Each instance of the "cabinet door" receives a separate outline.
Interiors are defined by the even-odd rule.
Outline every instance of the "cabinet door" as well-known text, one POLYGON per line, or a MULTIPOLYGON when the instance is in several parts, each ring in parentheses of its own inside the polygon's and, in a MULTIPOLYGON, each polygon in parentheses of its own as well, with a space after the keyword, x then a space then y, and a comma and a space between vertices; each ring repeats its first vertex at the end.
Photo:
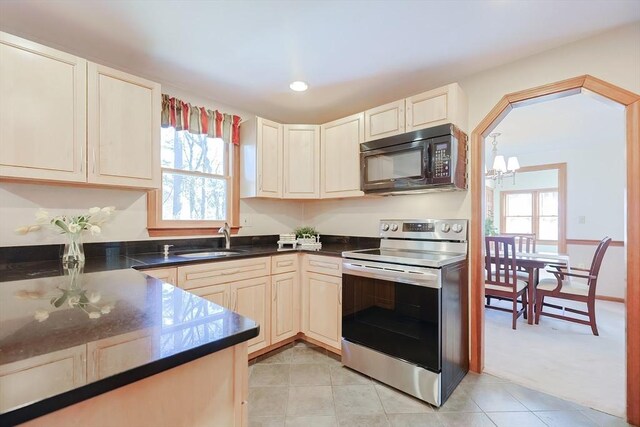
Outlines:
POLYGON ((88 361, 87 362, 87 379, 89 383, 142 365, 152 360, 154 353, 154 340, 151 330, 140 330, 112 337, 96 341, 87 344, 88 361))
POLYGON ((158 268, 154 269, 142 270, 143 273, 155 278, 163 281, 172 285, 177 286, 178 282, 177 281, 177 267, 170 268, 158 268))
POLYGON ((248 341, 248 352, 251 353, 266 347, 270 344, 270 310, 271 306, 270 301, 270 277, 262 277, 260 278, 247 280, 231 283, 231 292, 232 310, 257 322, 260 326, 260 331, 258 336, 248 341))
POLYGON ((405 132, 405 100, 403 99, 374 108, 365 111, 365 141, 369 141, 400 134, 405 132))
POLYGON ((129 187, 160 188, 160 134, 161 90, 159 84, 97 64, 89 63, 88 70, 88 182, 129 187))
POLYGON ((257 195, 261 197, 282 198, 282 166, 283 144, 283 136, 282 125, 262 118, 257 118, 257 158, 258 188, 257 195))
POLYGON ((291 272, 271 276, 272 285, 271 334, 271 345, 285 339, 296 335, 299 330, 299 307, 297 302, 299 301, 299 293, 298 272, 291 272))
POLYGON ((360 189, 360 143, 364 142, 364 113, 360 113, 322 125, 321 130, 321 198, 347 197, 360 196, 364 194, 360 189))
POLYGON ((326 344, 336 349, 341 349, 341 339, 342 281, 341 277, 329 276, 310 272, 305 274, 306 314, 308 316, 305 333, 310 337, 326 344))
POLYGON ((0 412, 4 413, 17 407, 71 390, 86 384, 86 346, 83 344, 78 346, 6 364, 0 366, 0 412))
POLYGON ((223 284, 221 285, 216 285, 203 287, 192 289, 189 292, 215 303, 216 304, 226 308, 230 309, 230 284, 223 284))
POLYGON ((271 257, 242 259, 233 261, 221 261, 183 266, 177 268, 178 274, 178 286, 187 290, 201 287, 233 282, 270 275, 271 265, 271 257))
POLYGON ((58 181, 86 182, 85 156, 86 152, 86 70, 87 64, 85 60, 5 33, 0 33, 0 176, 8 177, 58 181))
POLYGON ((449 85, 419 94, 406 99, 406 128, 407 132, 444 124, 450 123, 454 124, 466 132, 467 122, 467 105, 464 93, 458 84, 454 83, 449 85))
POLYGON ((284 182, 283 197, 297 199, 320 197, 320 125, 284 125, 284 182))

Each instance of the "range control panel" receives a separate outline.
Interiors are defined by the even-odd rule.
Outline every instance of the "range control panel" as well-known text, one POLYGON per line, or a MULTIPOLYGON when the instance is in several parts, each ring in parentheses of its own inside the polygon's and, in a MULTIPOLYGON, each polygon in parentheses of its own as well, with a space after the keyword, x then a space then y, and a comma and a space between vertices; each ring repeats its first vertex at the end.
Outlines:
POLYGON ((467 241, 467 220, 453 219, 447 219, 443 220, 437 219, 407 220, 400 220, 391 219, 380 221, 380 238, 438 240, 467 241))

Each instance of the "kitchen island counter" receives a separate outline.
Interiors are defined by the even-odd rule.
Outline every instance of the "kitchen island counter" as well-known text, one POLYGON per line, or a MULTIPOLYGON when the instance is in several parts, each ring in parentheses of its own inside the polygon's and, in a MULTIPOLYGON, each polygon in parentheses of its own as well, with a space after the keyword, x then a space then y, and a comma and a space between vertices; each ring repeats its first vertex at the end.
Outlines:
MULTIPOLYGON (((147 385, 150 390, 159 388, 163 374, 176 376, 176 369, 188 370, 194 364, 206 365, 219 352, 231 366, 230 370, 223 365, 215 365, 230 375, 237 366, 240 376, 246 375, 246 341, 258 335, 259 327, 255 322, 197 296, 132 269, 81 273, 74 269, 62 271, 58 276, 5 282, 0 286, 0 422, 2 426, 22 423, 30 420, 38 426, 48 417, 36 418, 55 411, 52 416, 82 405, 84 415, 92 402, 108 395, 131 398, 133 388, 137 393, 147 385), (233 364, 233 360, 243 360, 240 364, 233 364)), ((177 386, 183 379, 195 377, 182 374, 170 381, 177 386)), ((49 425, 62 425, 67 421, 59 419, 45 423, 49 425)), ((209 384, 212 396, 217 396, 216 384, 209 384)), ((230 388, 226 381, 239 381, 224 377, 222 387, 230 388)), ((203 380, 214 374, 201 372, 203 380)), ((189 388, 197 388, 199 384, 190 384, 189 388)), ((143 394, 133 400, 145 399, 143 394)))

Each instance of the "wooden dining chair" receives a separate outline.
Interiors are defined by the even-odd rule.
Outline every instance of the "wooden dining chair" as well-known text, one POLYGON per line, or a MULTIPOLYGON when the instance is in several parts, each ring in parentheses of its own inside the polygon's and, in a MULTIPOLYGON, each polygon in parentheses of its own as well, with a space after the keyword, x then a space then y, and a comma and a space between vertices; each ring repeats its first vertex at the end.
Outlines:
POLYGON ((526 320, 527 296, 527 282, 517 278, 515 240, 514 236, 509 237, 487 236, 485 239, 485 248, 486 252, 485 261, 485 294, 488 303, 484 307, 513 313, 512 314, 512 329, 516 329, 516 323, 519 316, 524 313, 524 317, 526 320), (512 301, 512 309, 508 309, 490 305, 490 297, 512 301), (517 309, 518 299, 519 297, 522 307, 521 311, 517 309))
POLYGON ((535 323, 539 324, 540 316, 547 316, 582 324, 590 325, 594 335, 598 336, 595 308, 596 288, 600 269, 605 253, 611 242, 611 238, 606 237, 598 244, 590 268, 586 269, 571 267, 569 272, 568 267, 554 266, 555 270, 547 270, 555 275, 555 278, 541 279, 536 290, 536 306, 535 323), (542 311, 544 306, 563 310, 562 306, 544 303, 544 297, 550 297, 586 303, 587 311, 564 307, 565 311, 588 317, 589 320, 542 311), (569 282, 568 278, 575 278, 569 282), (580 282, 574 279, 583 279, 580 282), (573 273, 574 270, 581 273, 573 273))
MULTIPOLYGON (((536 247, 536 234, 503 233, 502 233, 496 237, 514 237, 518 253, 535 253, 536 247)), ((516 271, 516 275, 518 279, 524 281, 528 284, 529 280, 529 271, 519 266, 516 271)), ((487 305, 491 305, 491 297, 486 297, 487 305)))

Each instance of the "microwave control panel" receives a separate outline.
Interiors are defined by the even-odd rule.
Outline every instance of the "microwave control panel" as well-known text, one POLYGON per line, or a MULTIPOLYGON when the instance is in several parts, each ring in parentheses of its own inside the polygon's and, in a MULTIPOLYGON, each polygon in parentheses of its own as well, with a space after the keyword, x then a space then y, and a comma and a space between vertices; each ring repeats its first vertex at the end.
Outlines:
POLYGON ((445 178, 450 176, 451 167, 450 144, 445 142, 446 143, 437 143, 433 144, 433 176, 436 178, 445 178))

